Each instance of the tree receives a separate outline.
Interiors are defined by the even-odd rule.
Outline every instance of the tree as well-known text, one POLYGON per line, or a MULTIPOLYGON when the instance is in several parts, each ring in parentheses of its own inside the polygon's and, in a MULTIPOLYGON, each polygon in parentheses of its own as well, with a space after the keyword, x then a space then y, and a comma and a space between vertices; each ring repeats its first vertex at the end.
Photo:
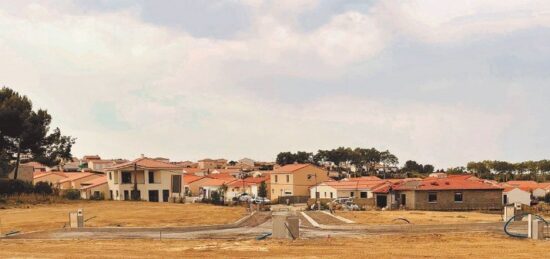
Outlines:
POLYGON ((276 159, 276 163, 282 166, 289 164, 294 164, 292 163, 296 162, 295 156, 290 152, 282 152, 278 154, 276 159))
POLYGON ((25 96, 23 96, 9 88, 3 87, 0 92, 0 169, 5 174, 9 172, 14 168, 14 179, 17 179, 21 154, 31 154, 34 160, 50 166, 58 165, 62 160, 71 158, 71 149, 76 140, 68 136, 63 136, 58 128, 54 129, 50 134, 50 129, 51 117, 46 110, 33 111, 31 101, 25 96))
POLYGON ((258 196, 263 198, 267 197, 267 186, 265 181, 262 181, 260 184, 259 188, 258 189, 258 196))
POLYGON ((423 167, 422 173, 423 172, 425 174, 429 174, 434 172, 434 168, 435 169, 433 165, 427 164, 426 163, 423 167))

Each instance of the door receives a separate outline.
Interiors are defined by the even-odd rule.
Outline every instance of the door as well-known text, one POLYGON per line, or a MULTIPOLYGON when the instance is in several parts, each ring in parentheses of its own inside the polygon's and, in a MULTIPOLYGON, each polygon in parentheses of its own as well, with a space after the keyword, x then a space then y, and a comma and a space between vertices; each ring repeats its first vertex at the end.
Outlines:
POLYGON ((126 189, 124 192, 124 200, 130 200, 129 193, 128 189, 127 191, 126 189))
POLYGON ((402 206, 406 206, 406 194, 401 194, 400 199, 401 199, 400 201, 402 206))
POLYGON ((113 192, 111 189, 109 192, 110 197, 109 195, 109 199, 112 200, 113 200, 113 192))
POLYGON ((376 203, 377 207, 382 208, 388 207, 387 206, 387 196, 385 195, 377 195, 376 198, 376 203))
POLYGON ((159 202, 159 191, 157 190, 150 190, 148 191, 149 195, 149 201, 152 202, 159 202))
POLYGON ((169 196, 169 190, 163 190, 163 202, 168 202, 169 196))

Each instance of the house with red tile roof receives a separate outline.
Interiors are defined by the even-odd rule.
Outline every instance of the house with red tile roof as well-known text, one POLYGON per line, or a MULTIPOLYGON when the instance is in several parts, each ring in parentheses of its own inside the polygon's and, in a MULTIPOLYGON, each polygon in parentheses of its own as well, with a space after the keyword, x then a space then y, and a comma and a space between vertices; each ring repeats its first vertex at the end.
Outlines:
POLYGON ((132 161, 114 165, 105 169, 109 190, 109 197, 115 200, 126 200, 137 199, 154 202, 167 202, 171 200, 178 200, 184 197, 183 167, 173 164, 145 157, 141 157, 132 161))
POLYGON ((450 175, 446 177, 430 177, 420 180, 406 181, 390 186, 388 193, 393 194, 393 198, 385 194, 376 195, 376 202, 377 206, 385 205, 394 208, 399 206, 407 209, 424 210, 492 210, 501 209, 503 204, 502 195, 504 188, 469 175, 450 175))
POLYGON ((81 184, 88 181, 105 176, 102 174, 87 172, 75 172, 73 173, 65 173, 66 178, 62 179, 58 182, 58 186, 60 190, 79 189, 81 188, 81 184))
POLYGON ((377 180, 372 179, 366 180, 356 180, 359 178, 354 178, 347 180, 342 180, 338 181, 330 180, 323 182, 315 186, 310 187, 310 198, 314 199, 318 198, 323 199, 352 198, 373 198, 373 190, 385 184, 387 182, 379 179, 377 180))
POLYGON ((229 183, 228 184, 228 188, 226 196, 226 200, 229 201, 244 194, 247 194, 253 198, 259 197, 258 196, 259 187, 263 181, 266 183, 267 191, 267 197, 265 198, 270 198, 269 190, 270 186, 270 180, 269 176, 265 177, 250 177, 243 179, 238 179, 229 183))
POLYGON ((66 173, 57 171, 52 171, 50 172, 35 172, 33 178, 33 184, 35 184, 39 182, 45 182, 51 184, 54 188, 59 188, 59 182, 62 180, 67 178, 66 173))
POLYGON ((107 175, 102 175, 102 176, 89 181, 83 182, 82 181, 80 190, 81 198, 84 199, 111 199, 109 195, 109 190, 107 180, 107 175))
POLYGON ((329 180, 328 171, 312 164, 290 164, 275 169, 271 174, 270 181, 271 186, 270 195, 273 200, 277 199, 281 197, 287 196, 310 197, 310 187, 329 180))
POLYGON ((525 205, 530 206, 532 201, 532 195, 531 190, 529 187, 525 187, 505 186, 503 192, 503 202, 505 205, 508 204, 521 204, 525 205))
POLYGON ((216 178, 209 176, 204 176, 188 184, 189 190, 193 196, 197 196, 200 198, 207 198, 205 199, 211 198, 212 192, 219 192, 223 185, 227 186, 230 183, 237 180, 236 178, 230 178, 224 177, 216 178))
POLYGON ((532 193, 534 197, 541 198, 545 197, 549 192, 550 194, 550 182, 544 182, 542 183, 538 183, 537 187, 535 189, 534 188, 532 193))

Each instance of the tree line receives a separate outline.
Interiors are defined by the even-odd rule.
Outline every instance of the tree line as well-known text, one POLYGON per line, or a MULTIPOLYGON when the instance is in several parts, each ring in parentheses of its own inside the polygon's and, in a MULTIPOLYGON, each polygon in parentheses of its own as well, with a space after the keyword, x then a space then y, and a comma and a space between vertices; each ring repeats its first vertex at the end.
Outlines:
POLYGON ((33 160, 51 167, 58 165, 63 161, 68 160, 72 158, 71 151, 72 146, 75 142, 74 138, 62 134, 59 128, 50 129, 50 124, 52 119, 50 114, 44 109, 33 110, 33 105, 30 99, 26 96, 22 95, 7 87, 0 88, 0 176, 14 171, 14 179, 17 179, 19 167, 22 159, 22 154, 30 156, 33 160))
POLYGON ((473 161, 468 163, 465 167, 459 167, 457 171, 470 172, 481 178, 501 181, 520 180, 531 180, 540 182, 545 181, 550 181, 550 160, 528 161, 513 163, 505 161, 491 160, 485 160, 477 162, 473 161))

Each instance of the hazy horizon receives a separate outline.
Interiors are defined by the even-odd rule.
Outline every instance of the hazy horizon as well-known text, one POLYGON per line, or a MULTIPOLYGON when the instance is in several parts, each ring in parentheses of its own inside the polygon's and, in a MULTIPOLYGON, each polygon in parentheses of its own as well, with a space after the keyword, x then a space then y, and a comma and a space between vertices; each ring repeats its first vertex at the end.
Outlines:
POLYGON ((388 149, 400 159, 400 163, 411 160, 441 168, 464 165, 468 162, 486 159, 516 161, 548 159, 550 152, 550 105, 550 1, 357 1, 352 0, 224 1, 70 1, 23 1, 0 1, 0 54, 4 61, 0 65, 0 83, 28 96, 37 108, 47 109, 53 118, 52 126, 78 139, 72 153, 78 157, 97 154, 106 158, 167 157, 174 161, 210 158, 274 160, 277 153, 285 151, 315 151, 343 146, 388 149))

